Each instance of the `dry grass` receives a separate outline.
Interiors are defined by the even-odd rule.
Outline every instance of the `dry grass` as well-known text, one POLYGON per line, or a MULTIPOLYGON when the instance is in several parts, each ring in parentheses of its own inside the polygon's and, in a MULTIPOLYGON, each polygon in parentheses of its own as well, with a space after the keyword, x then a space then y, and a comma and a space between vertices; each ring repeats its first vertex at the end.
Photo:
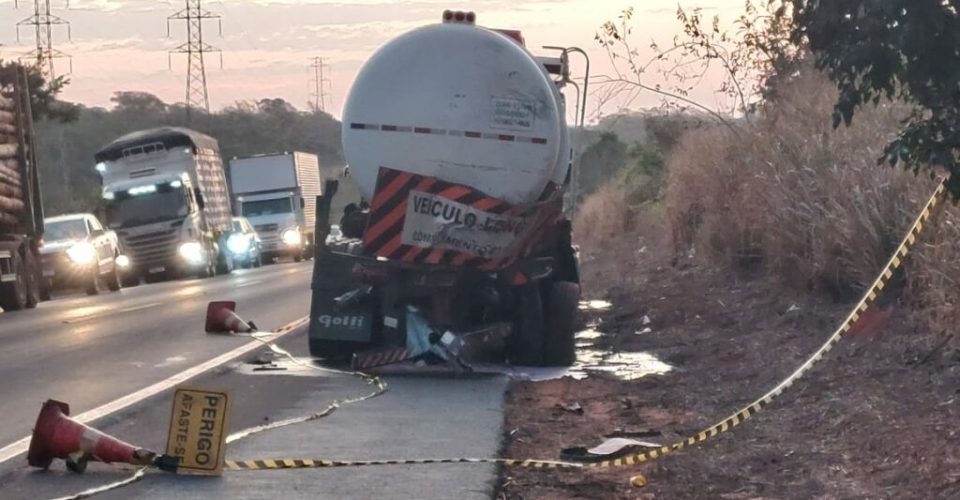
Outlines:
MULTIPOLYGON (((636 222, 623 188, 607 186, 586 200, 576 222, 578 240, 587 248, 599 248, 624 235, 635 242, 637 229, 670 231, 674 257, 696 254, 732 271, 752 270, 776 278, 788 289, 826 294, 840 301, 856 298, 875 277, 934 186, 934 181, 905 171, 876 165, 884 146, 893 137, 906 110, 900 105, 886 103, 858 114, 852 127, 832 128, 830 118, 837 91, 825 76, 807 69, 777 87, 776 97, 766 104, 762 116, 755 118, 738 136, 723 128, 688 131, 668 160, 668 178, 663 198, 668 228, 636 222)), ((930 226, 906 270, 906 280, 898 282, 886 296, 909 304, 938 336, 951 336, 960 320, 960 210, 950 205, 937 214, 938 223, 930 226)))

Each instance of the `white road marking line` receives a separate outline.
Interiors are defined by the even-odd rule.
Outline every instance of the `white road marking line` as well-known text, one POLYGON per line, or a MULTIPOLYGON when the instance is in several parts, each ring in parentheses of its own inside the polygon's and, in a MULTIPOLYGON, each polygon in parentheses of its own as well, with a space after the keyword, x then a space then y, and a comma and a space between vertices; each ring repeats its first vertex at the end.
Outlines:
POLYGON ((137 306, 133 306, 112 311, 108 309, 102 312, 70 318, 62 321, 65 324, 72 324, 106 317, 111 315, 142 310, 162 305, 164 303, 158 302, 154 302, 152 303, 144 304, 137 306))
MULTIPOLYGON (((308 317, 303 317, 277 329, 277 332, 264 337, 260 340, 254 340, 230 351, 131 394, 122 397, 91 410, 72 417, 73 419, 82 423, 88 423, 133 405, 182 383, 207 371, 217 367, 256 349, 265 347, 263 341, 272 342, 295 331, 307 322, 308 317)), ((0 449, 0 464, 5 462, 27 451, 31 437, 27 436, 0 449)))
POLYGON ((265 281, 261 279, 262 280, 254 280, 242 282, 235 285, 235 289, 236 288, 244 287, 257 284, 262 283, 265 281))
POLYGON ((116 312, 130 312, 142 310, 159 306, 164 304, 161 302, 154 302, 146 304, 120 309, 116 312))

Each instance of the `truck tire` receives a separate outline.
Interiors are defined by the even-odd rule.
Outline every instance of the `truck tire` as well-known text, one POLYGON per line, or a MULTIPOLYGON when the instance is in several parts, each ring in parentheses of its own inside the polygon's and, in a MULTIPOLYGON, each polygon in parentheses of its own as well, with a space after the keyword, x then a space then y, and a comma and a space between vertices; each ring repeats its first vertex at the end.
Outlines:
POLYGON ((544 366, 571 366, 576 360, 576 347, 575 337, 580 295, 580 288, 578 284, 567 281, 558 281, 550 284, 546 296, 542 359, 544 366))
POLYGON ((48 301, 52 300, 52 292, 53 284, 51 279, 44 278, 41 285, 40 293, 40 297, 41 301, 48 301))
POLYGON ((112 271, 106 276, 106 284, 108 289, 112 292, 118 292, 121 288, 121 284, 119 275, 118 271, 115 266, 112 271))
POLYGON ((510 342, 510 364, 524 366, 541 366, 543 362, 542 354, 544 321, 543 304, 539 287, 535 282, 522 287, 519 291, 520 299, 520 309, 517 313, 514 320, 514 333, 510 342))
POLYGON ((13 271, 17 278, 12 282, 0 283, 0 305, 6 312, 23 310, 27 307, 28 284, 24 264, 19 252, 14 252, 11 259, 13 271))
POLYGON ((27 293, 26 308, 31 309, 36 307, 41 300, 42 273, 40 269, 39 262, 35 254, 31 249, 27 249, 25 255, 25 267, 27 282, 27 293))
POLYGON ((98 295, 100 291, 100 282, 98 274, 96 271, 93 271, 88 279, 85 287, 85 291, 87 295, 92 296, 98 295))
POLYGON ((216 269, 216 273, 219 275, 226 275, 232 273, 235 266, 233 259, 225 255, 220 255, 217 260, 216 269))

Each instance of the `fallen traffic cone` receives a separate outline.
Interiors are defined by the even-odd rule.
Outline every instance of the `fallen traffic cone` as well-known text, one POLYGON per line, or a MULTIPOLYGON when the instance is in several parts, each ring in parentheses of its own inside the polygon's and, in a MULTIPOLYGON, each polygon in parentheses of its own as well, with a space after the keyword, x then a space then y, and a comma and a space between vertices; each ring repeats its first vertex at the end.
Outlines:
POLYGON ((250 333, 256 331, 256 325, 251 322, 247 322, 242 319, 235 313, 236 303, 232 301, 213 301, 208 304, 205 329, 206 333, 250 333))
POLYGON ((155 466, 163 470, 175 472, 180 459, 166 455, 158 456, 155 452, 137 447, 69 418, 69 406, 65 403, 51 399, 44 403, 35 425, 28 452, 28 462, 30 466, 47 469, 55 458, 66 459, 68 469, 81 474, 89 461, 99 461, 107 463, 121 462, 141 466, 155 466))

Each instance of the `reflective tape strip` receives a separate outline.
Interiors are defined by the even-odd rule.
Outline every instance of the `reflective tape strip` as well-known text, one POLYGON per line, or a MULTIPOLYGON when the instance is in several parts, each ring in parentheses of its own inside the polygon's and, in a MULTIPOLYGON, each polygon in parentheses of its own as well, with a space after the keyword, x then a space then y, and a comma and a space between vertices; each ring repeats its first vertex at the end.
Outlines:
POLYGON ((353 130, 365 130, 396 133, 411 133, 425 135, 444 135, 452 137, 462 137, 474 139, 493 140, 503 142, 543 145, 548 144, 548 139, 543 137, 521 136, 513 134, 499 133, 485 133, 478 131, 473 131, 402 125, 390 124, 351 123, 349 127, 353 130))

